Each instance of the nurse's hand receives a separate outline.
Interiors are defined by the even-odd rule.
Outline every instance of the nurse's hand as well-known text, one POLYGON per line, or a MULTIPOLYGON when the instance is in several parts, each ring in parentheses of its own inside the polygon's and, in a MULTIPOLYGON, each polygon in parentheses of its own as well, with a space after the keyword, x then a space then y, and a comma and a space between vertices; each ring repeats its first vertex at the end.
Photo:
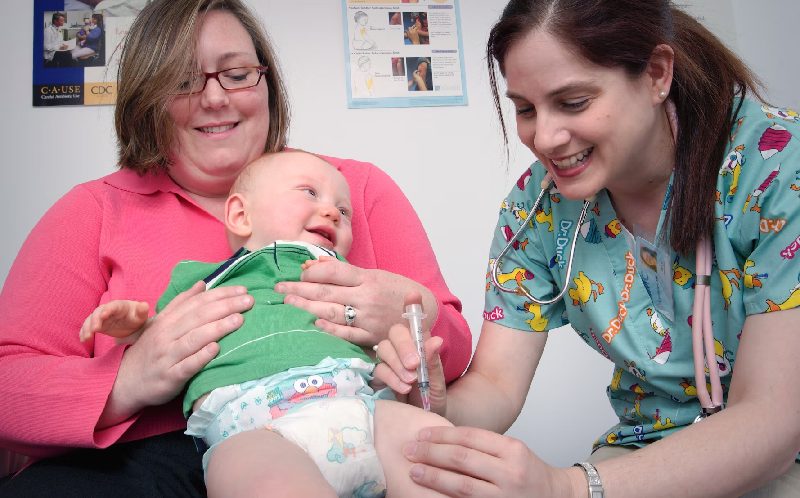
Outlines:
MULTIPOLYGON (((575 489, 569 473, 581 472, 578 468, 560 469, 547 465, 519 440, 481 429, 466 427, 430 427, 419 431, 417 441, 408 443, 403 448, 404 456, 414 464, 410 470, 411 479, 420 485, 452 497, 469 496, 507 498, 541 496, 585 496, 586 489, 575 489)), ((579 476, 574 475, 576 483, 580 483, 579 476)))
POLYGON ((322 330, 364 347, 372 347, 388 337, 389 331, 394 324, 402 322, 404 296, 411 292, 418 292, 423 298, 423 306, 427 317, 425 321, 426 328, 435 322, 438 315, 437 300, 427 288, 408 278, 379 269, 363 269, 331 257, 322 257, 318 260, 305 263, 300 282, 280 282, 275 287, 276 292, 286 294, 284 302, 305 310, 318 317, 314 324, 322 330), (345 316, 345 305, 353 307, 356 316, 352 324, 348 325, 345 316))
POLYGON ((204 282, 198 282, 188 290, 177 295, 162 311, 146 324, 137 341, 124 352, 110 397, 98 423, 100 427, 112 425, 128 418, 145 407, 163 404, 173 399, 183 388, 186 382, 219 353, 218 340, 241 326, 243 319, 241 313, 252 307, 254 300, 242 286, 224 286, 205 291, 204 282))
MULTIPOLYGON (((390 388, 396 393, 399 400, 421 407, 422 403, 417 383, 417 369, 420 363, 420 359, 416 349, 415 339, 407 326, 403 324, 397 324, 390 329, 387 339, 382 340, 375 349, 378 363, 374 372, 375 378, 390 388)), ((438 353, 443 343, 440 337, 431 337, 429 330, 423 328, 424 349, 428 368, 431 411, 446 417, 446 387, 441 360, 438 353)), ((421 299, 418 293, 412 292, 405 297, 404 304, 419 303, 421 299)))

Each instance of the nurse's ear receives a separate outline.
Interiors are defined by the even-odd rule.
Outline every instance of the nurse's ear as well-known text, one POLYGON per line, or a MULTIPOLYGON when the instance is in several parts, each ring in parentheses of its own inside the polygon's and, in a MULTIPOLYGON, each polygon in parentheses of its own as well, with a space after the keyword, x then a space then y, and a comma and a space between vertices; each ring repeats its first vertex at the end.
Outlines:
POLYGON ((675 55, 672 47, 666 44, 660 44, 655 47, 652 52, 644 75, 650 88, 652 97, 653 104, 660 104, 664 102, 669 95, 672 81, 675 55))
POLYGON ((242 242, 250 237, 252 233, 252 223, 247 208, 246 198, 240 193, 234 193, 228 197, 225 204, 224 223, 229 233, 229 237, 234 237, 242 242))

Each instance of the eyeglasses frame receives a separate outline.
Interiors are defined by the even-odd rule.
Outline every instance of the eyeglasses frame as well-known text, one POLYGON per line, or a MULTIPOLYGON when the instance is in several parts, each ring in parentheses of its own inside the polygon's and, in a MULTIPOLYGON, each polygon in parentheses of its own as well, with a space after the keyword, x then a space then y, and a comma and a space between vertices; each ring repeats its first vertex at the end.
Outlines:
POLYGON ((202 93, 205 89, 210 78, 215 79, 223 90, 228 91, 232 91, 241 90, 254 87, 258 85, 268 69, 268 66, 262 65, 255 66, 244 66, 228 68, 214 72, 198 72, 192 76, 204 76, 204 83, 202 88, 196 91, 183 92, 177 91, 174 94, 178 96, 188 96, 202 93), (257 81, 253 85, 231 89, 226 88, 219 78, 219 75, 224 72, 230 71, 237 69, 257 69, 259 74, 257 81))

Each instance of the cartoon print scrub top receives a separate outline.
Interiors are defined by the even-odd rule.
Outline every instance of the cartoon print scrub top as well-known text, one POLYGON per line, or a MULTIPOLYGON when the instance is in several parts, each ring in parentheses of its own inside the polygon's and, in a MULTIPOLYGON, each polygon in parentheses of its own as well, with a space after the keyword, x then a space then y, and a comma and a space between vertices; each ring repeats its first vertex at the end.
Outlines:
MULTIPOLYGON (((627 231, 618 220, 606 191, 599 192, 581 226, 576 225, 583 202, 564 199, 553 186, 530 219, 529 226, 501 261, 499 282, 509 289, 524 285, 536 298, 552 298, 565 283, 567 257, 574 230, 579 230, 572 274, 563 300, 544 307, 529 301, 524 295, 497 291, 487 273, 484 318, 514 329, 542 332, 568 324, 594 349, 616 364, 607 393, 620 422, 595 441, 595 446, 614 444, 638 445, 655 440, 693 422, 700 412, 694 377, 691 332, 695 256, 678 257, 664 244, 651 246, 627 231)), ((711 274, 711 304, 715 354, 726 399, 745 316, 800 306, 800 116, 794 111, 767 107, 745 99, 730 134, 730 147, 717 177, 713 242, 714 259, 711 274)), ((494 258, 506 245, 535 201, 545 170, 537 161, 520 178, 503 203, 489 258, 494 258)), ((662 234, 665 210, 670 198, 671 182, 664 200, 655 240, 668 240, 668 234, 662 234)))

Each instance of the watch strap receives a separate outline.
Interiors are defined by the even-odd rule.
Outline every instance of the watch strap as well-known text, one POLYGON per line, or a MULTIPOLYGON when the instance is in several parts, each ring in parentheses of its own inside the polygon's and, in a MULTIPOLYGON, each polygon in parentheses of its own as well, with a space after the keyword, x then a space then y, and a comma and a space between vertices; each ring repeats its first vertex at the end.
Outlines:
POLYGON ((588 483, 588 494, 589 498, 604 498, 604 491, 599 473, 592 463, 584 462, 579 462, 574 464, 574 466, 582 468, 586 475, 588 483))

